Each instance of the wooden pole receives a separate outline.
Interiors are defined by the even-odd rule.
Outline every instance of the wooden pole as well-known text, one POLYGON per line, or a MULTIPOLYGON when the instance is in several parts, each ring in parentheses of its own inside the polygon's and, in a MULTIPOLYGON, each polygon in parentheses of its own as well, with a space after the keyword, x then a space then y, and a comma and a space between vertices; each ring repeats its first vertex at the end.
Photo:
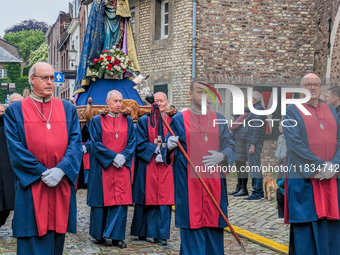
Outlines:
MULTIPOLYGON (((193 171, 202 185, 205 190, 212 201, 216 208, 219 212, 224 220, 227 224, 229 228, 244 252, 246 251, 244 246, 242 242, 236 233, 221 209, 203 180, 197 171, 195 171, 195 166, 194 166, 186 152, 180 142, 178 142, 178 146, 180 150, 183 154, 186 159, 189 163, 193 171)), ((170 126, 166 121, 162 115, 163 114, 160 114, 162 119, 162 121, 172 136, 176 136, 170 126)))

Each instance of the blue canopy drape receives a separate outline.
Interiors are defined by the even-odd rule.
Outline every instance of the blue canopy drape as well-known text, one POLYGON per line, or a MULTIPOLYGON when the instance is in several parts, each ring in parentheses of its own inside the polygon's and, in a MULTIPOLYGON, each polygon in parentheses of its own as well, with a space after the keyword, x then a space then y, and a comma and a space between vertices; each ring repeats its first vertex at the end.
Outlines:
POLYGON ((93 100, 93 105, 106 105, 107 93, 111 90, 117 90, 122 93, 123 99, 132 99, 136 101, 140 105, 144 105, 137 91, 133 87, 134 85, 132 81, 128 80, 124 80, 112 79, 113 80, 105 79, 99 79, 94 82, 93 81, 85 92, 79 94, 79 97, 76 103, 78 107, 82 105, 87 105, 87 101, 90 96, 93 100))

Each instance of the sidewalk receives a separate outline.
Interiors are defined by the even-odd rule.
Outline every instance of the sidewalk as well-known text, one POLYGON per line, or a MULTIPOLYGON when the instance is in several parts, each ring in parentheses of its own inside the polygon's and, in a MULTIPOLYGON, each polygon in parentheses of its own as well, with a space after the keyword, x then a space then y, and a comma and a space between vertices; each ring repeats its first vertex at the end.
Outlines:
MULTIPOLYGON (((287 246, 289 245, 289 228, 287 224, 279 224, 275 222, 278 217, 276 206, 276 194, 271 201, 264 199, 260 201, 250 202, 244 202, 242 199, 246 197, 240 197, 228 196, 229 205, 228 208, 228 218, 231 224, 249 231, 269 239, 278 243, 283 244, 287 246)), ((237 177, 227 177, 227 185, 228 193, 236 188, 237 181, 237 177)), ((249 177, 248 184, 248 190, 251 195, 251 180, 249 177)))
MULTIPOLYGON (((171 238, 168 242, 168 246, 159 246, 150 242, 140 241, 129 235, 130 228, 133 212, 133 207, 129 207, 126 237, 125 242, 129 248, 121 250, 118 248, 101 245, 97 245, 93 244, 92 239, 88 234, 89 228, 89 219, 90 209, 86 204, 86 190, 81 190, 77 192, 78 214, 78 234, 67 234, 64 249, 64 254, 80 254, 84 255, 93 254, 142 254, 163 255, 168 254, 172 255, 179 254, 180 242, 179 229, 174 227, 174 212, 172 216, 171 238)), ((285 227, 272 224, 272 219, 276 220, 274 214, 275 210, 275 203, 265 201, 249 203, 239 202, 235 198, 230 198, 229 216, 231 224, 235 225, 239 227, 251 229, 261 234, 265 233, 269 237, 285 240, 286 236, 282 237, 279 236, 280 229, 285 227), (250 210, 253 204, 256 209, 256 216, 249 218, 250 210), (262 216, 261 221, 256 220, 258 216, 262 216), (259 225, 254 228, 254 223, 259 225), (264 224, 260 223, 264 220, 264 224)), ((247 254, 258 255, 279 254, 279 253, 250 241, 244 238, 241 239, 245 246, 247 252, 243 253, 240 249, 238 243, 230 233, 225 232, 225 255, 232 255, 247 254)), ((16 254, 16 239, 12 238, 11 223, 11 217, 0 230, 0 255, 7 255, 16 254)), ((228 181, 229 187, 233 187, 233 180, 228 181)))

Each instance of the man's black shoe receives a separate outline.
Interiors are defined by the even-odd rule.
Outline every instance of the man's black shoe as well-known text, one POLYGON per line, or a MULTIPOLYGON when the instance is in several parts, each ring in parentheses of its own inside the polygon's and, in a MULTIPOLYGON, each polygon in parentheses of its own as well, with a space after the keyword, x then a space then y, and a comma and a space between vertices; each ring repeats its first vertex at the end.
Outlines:
POLYGON ((121 249, 127 248, 127 246, 123 240, 112 240, 112 246, 116 246, 120 248, 121 249))
POLYGON ((155 243, 159 245, 166 246, 167 244, 167 240, 166 239, 154 238, 154 243, 155 243))
POLYGON ((236 192, 233 196, 237 197, 242 196, 248 196, 249 194, 248 190, 245 188, 243 187, 245 186, 241 186, 241 188, 237 194, 236 192))
POLYGON ((241 187, 242 186, 237 184, 237 186, 235 190, 231 192, 228 193, 228 195, 233 195, 239 192, 241 188, 241 187))
POLYGON ((95 239, 94 243, 97 244, 105 244, 106 243, 106 239, 104 238, 100 238, 102 239, 95 239))
POLYGON ((147 237, 145 236, 138 236, 138 240, 146 241, 147 239, 147 237))

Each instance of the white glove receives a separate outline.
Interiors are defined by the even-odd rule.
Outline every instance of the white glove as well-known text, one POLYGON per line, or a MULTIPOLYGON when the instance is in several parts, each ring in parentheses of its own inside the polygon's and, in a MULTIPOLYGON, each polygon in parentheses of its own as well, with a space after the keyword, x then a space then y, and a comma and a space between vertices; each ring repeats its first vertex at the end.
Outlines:
POLYGON ((121 154, 117 154, 115 158, 114 157, 114 161, 113 163, 115 167, 119 168, 123 166, 126 161, 125 158, 125 156, 121 154))
POLYGON ((158 163, 164 162, 162 158, 162 155, 160 154, 158 154, 155 159, 155 162, 158 163))
POLYGON ((154 154, 159 154, 160 152, 160 147, 158 145, 155 150, 154 154))
POLYGON ((322 169, 321 168, 320 172, 315 175, 314 178, 322 180, 323 179, 327 179, 331 178, 338 173, 337 172, 336 169, 338 168, 333 164, 330 162, 326 162, 326 166, 322 169))
POLYGON ((114 162, 112 163, 114 167, 119 168, 121 167, 116 163, 114 162))
POLYGON ((85 145, 82 145, 84 155, 86 152, 87 154, 87 150, 85 145))
POLYGON ((42 180, 47 186, 51 187, 55 187, 61 180, 65 174, 63 170, 59 168, 55 167, 54 168, 48 169, 44 172, 42 174, 42 180))
POLYGON ((177 136, 170 136, 168 139, 167 143, 167 147, 170 151, 171 150, 178 146, 177 144, 179 139, 179 137, 177 136))
POLYGON ((208 154, 209 153, 212 155, 203 156, 203 161, 201 162, 205 165, 203 166, 214 166, 223 161, 225 157, 225 153, 224 155, 223 153, 211 150, 208 150, 208 154))

